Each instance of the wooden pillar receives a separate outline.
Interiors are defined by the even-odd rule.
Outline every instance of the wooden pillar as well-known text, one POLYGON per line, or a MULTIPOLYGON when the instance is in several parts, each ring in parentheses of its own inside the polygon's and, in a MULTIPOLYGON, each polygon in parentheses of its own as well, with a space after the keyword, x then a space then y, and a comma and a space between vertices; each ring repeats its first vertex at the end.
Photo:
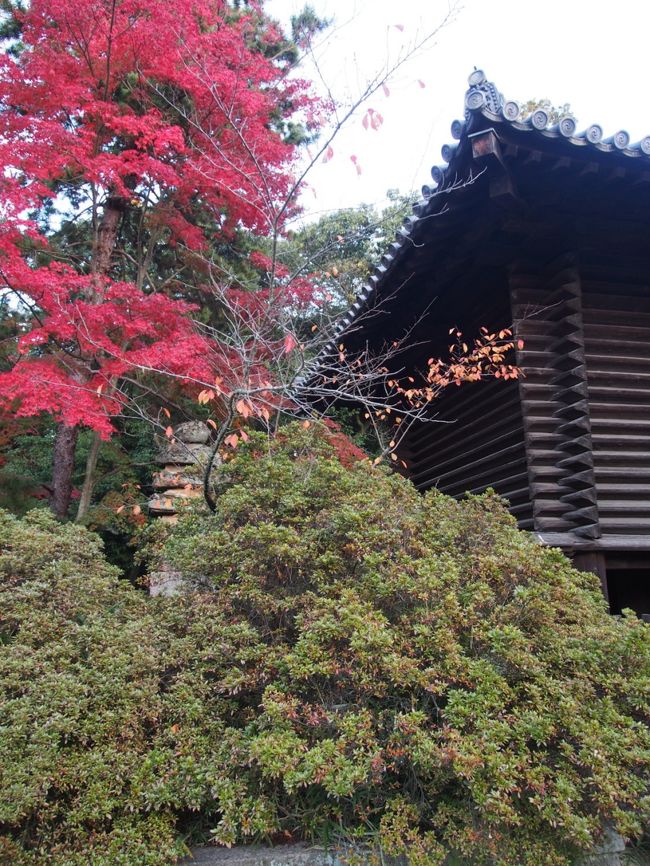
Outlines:
POLYGON ((608 588, 605 553, 597 551, 585 551, 576 553, 573 557, 573 565, 580 571, 593 573, 599 577, 603 594, 608 604, 610 603, 608 588))

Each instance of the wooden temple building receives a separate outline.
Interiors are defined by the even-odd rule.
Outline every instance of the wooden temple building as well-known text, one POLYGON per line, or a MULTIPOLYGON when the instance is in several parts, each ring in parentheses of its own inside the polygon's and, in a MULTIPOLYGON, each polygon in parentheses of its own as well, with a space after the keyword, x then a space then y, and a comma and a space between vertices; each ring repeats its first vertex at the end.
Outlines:
POLYGON ((492 487, 508 500, 521 528, 535 532, 541 542, 562 547, 580 569, 597 572, 613 612, 629 607, 650 615, 650 136, 633 145, 623 130, 608 138, 596 124, 578 133, 573 117, 564 117, 552 126, 544 109, 522 121, 519 104, 506 100, 478 69, 469 78, 464 120, 452 123, 453 144, 442 147, 443 165, 432 168, 434 187, 428 188, 340 327, 348 345, 376 344, 399 337, 415 324, 404 361, 407 366, 424 368, 427 357, 446 355, 450 326, 457 325, 468 338, 479 334, 480 326, 496 329, 511 326, 524 343, 516 360, 523 374, 518 381, 491 380, 447 390, 431 411, 446 425, 423 423, 412 428, 401 450, 413 482, 422 490, 435 486, 454 497, 492 487), (380 310, 382 315, 360 316, 370 309, 380 310))

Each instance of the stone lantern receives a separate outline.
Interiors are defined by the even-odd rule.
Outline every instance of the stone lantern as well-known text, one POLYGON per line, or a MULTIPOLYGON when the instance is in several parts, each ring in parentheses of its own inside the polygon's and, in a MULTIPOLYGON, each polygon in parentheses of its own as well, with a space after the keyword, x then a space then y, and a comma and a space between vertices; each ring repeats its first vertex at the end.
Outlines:
POLYGON ((202 495, 202 473, 210 452, 210 428, 202 422, 191 421, 177 425, 170 440, 164 444, 158 456, 158 462, 163 468, 154 475, 153 484, 156 491, 148 503, 150 512, 166 522, 175 523, 178 516, 178 507, 182 502, 202 495))
MULTIPOLYGON (((172 437, 164 443, 158 456, 158 463, 163 467, 155 475, 153 481, 155 492, 148 504, 150 513, 166 523, 175 523, 183 504, 192 499, 202 497, 203 471, 210 454, 210 429, 204 422, 192 421, 179 424, 174 428, 172 437)), ((175 595, 182 591, 183 579, 180 573, 163 564, 160 571, 151 573, 149 577, 149 587, 150 595, 175 595)))

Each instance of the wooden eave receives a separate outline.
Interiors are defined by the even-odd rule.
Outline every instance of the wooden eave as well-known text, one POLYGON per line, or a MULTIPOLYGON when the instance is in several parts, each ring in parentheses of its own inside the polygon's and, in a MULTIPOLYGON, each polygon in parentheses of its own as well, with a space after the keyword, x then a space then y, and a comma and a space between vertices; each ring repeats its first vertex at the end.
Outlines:
MULTIPOLYGON (((396 326, 395 310, 406 308, 417 314, 418 276, 427 270, 438 281, 432 292, 442 292, 447 276, 453 272, 454 246, 472 243, 465 228, 473 207, 491 208, 507 223, 504 212, 515 216, 523 227, 535 214, 527 203, 524 187, 542 173, 547 181, 547 207, 554 208, 554 214, 569 221, 577 215, 562 212, 564 202, 591 187, 596 202, 602 185, 619 189, 618 196, 631 224, 647 199, 650 176, 650 135, 633 144, 623 130, 606 137, 597 123, 577 133, 574 119, 566 116, 553 126, 542 109, 524 121, 519 120, 520 109, 516 102, 505 99, 479 69, 470 74, 463 121, 453 121, 451 129, 457 143, 443 146, 442 153, 446 163, 431 168, 434 187, 423 186, 423 195, 381 259, 369 281, 338 325, 336 336, 324 354, 336 354, 336 346, 342 339, 351 345, 380 337, 381 328, 374 324, 357 328, 354 321, 369 310, 380 307, 390 314, 391 330, 396 326), (555 202, 549 191, 556 187, 555 202)), ((487 250, 495 264, 507 257, 507 250, 487 250)), ((574 227, 579 241, 580 227, 574 227)))

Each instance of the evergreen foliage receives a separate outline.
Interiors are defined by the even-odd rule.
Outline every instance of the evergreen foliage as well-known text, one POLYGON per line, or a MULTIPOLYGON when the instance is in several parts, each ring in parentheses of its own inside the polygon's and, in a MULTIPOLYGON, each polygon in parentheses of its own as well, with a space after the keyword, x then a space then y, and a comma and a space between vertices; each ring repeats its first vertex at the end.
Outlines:
POLYGON ((489 493, 460 503, 434 492, 422 497, 401 477, 373 467, 339 436, 292 424, 271 441, 255 433, 220 470, 217 514, 188 513, 171 533, 160 526, 151 542, 158 555, 209 588, 169 600, 150 599, 124 582, 104 560, 96 536, 77 526, 62 526, 41 510, 32 511, 21 521, 3 514, 0 524, 0 688, 4 728, 0 748, 0 860, 23 866, 169 864, 180 854, 187 834, 208 833, 221 843, 286 838, 382 843, 386 854, 408 853, 413 864, 440 864, 449 851, 464 864, 560 866, 591 847, 607 824, 629 837, 640 835, 647 817, 649 628, 633 616, 609 617, 595 577, 575 571, 559 551, 543 548, 516 528, 499 499, 489 493))

